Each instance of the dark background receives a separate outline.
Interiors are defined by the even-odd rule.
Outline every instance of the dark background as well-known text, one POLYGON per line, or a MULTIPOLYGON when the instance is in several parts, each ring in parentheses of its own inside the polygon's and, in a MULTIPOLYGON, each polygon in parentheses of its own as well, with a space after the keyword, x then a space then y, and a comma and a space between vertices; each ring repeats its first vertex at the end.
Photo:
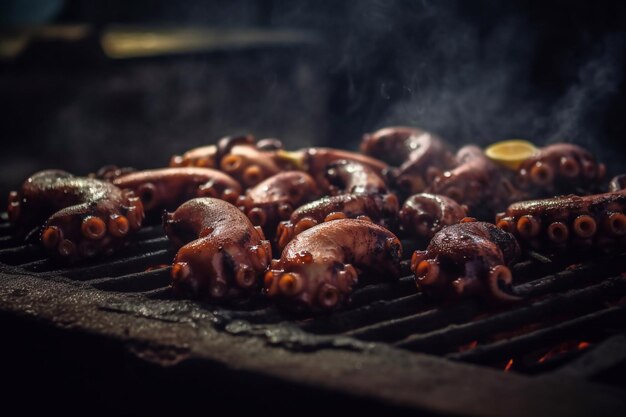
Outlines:
POLYGON ((48 168, 61 168, 83 175, 109 163, 140 168, 164 166, 171 154, 212 142, 223 135, 250 132, 259 137, 281 137, 289 149, 316 144, 355 149, 363 133, 390 124, 407 124, 432 130, 456 145, 473 142, 483 145, 507 138, 526 138, 538 144, 562 140, 583 144, 607 162, 610 174, 623 171, 626 129, 626 1, 425 1, 332 1, 282 0, 210 2, 202 1, 20 1, 6 1, 0 5, 0 20, 5 34, 33 23, 89 23, 92 35, 77 42, 34 41, 15 59, 0 61, 0 121, 3 149, 0 158, 0 189, 4 195, 32 172, 48 168), (255 28, 304 30, 313 34, 316 41, 293 46, 280 45, 133 59, 111 59, 102 52, 98 37, 113 24, 188 26, 238 29, 255 28))

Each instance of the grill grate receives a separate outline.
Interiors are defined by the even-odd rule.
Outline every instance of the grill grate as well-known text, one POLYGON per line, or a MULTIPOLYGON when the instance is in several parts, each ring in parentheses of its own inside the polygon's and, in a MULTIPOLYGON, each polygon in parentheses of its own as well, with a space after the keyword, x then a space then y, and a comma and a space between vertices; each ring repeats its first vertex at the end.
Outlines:
MULTIPOLYGON (((369 285, 355 291, 352 303, 348 309, 317 318, 292 317, 284 314, 259 298, 245 305, 228 308, 204 305, 222 319, 217 324, 227 331, 239 333, 243 322, 255 327, 255 334, 266 334, 273 329, 281 329, 284 335, 273 342, 290 346, 294 334, 305 334, 310 343, 324 344, 331 338, 349 338, 357 341, 386 343, 399 348, 487 366, 535 374, 576 366, 576 359, 597 345, 626 330, 626 276, 622 275, 626 261, 626 254, 572 266, 567 260, 551 261, 536 255, 514 266, 518 292, 527 296, 527 301, 517 306, 498 309, 485 306, 478 300, 468 300, 458 304, 441 306, 415 290, 413 277, 407 276, 394 283, 369 285)), ((11 237, 11 229, 4 214, 0 223, 0 262, 41 278, 61 277, 82 282, 96 289, 154 300, 174 300, 169 288, 169 265, 174 254, 160 226, 150 226, 141 230, 130 246, 112 258, 88 265, 65 267, 47 259, 37 245, 17 244, 11 237)), ((408 274, 406 260, 403 269, 408 274)))

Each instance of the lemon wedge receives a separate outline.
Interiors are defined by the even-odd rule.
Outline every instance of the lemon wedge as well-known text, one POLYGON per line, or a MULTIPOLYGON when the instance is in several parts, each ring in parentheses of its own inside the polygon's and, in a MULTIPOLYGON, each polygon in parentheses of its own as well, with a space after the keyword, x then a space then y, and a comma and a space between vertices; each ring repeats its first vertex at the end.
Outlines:
POLYGON ((517 169, 522 162, 536 153, 538 149, 531 143, 527 141, 518 139, 512 139, 495 143, 486 148, 485 153, 488 158, 499 164, 511 169, 517 169))

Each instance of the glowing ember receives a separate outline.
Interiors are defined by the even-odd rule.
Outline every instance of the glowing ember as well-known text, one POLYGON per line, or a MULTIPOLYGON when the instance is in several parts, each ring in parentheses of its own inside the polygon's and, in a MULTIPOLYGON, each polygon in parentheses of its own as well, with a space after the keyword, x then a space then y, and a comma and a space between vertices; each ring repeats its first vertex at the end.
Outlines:
POLYGON ((513 359, 509 359, 509 360, 506 365, 504 369, 504 372, 509 372, 512 367, 514 362, 513 359))
POLYGON ((458 350, 460 352, 462 352, 474 349, 478 345, 478 341, 476 340, 474 340, 467 344, 463 345, 460 346, 458 350))
POLYGON ((537 360, 540 364, 551 358, 560 354, 576 350, 581 350, 586 349, 590 347, 590 343, 585 341, 577 342, 568 341, 561 344, 555 347, 547 352, 541 357, 537 360))

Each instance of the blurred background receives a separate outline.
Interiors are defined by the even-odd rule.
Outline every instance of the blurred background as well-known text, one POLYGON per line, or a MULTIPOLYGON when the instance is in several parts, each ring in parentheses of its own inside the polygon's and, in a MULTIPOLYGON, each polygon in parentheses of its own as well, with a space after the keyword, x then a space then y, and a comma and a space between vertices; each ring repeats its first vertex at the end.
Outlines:
POLYGON ((59 168, 84 175, 106 164, 143 168, 165 166, 172 154, 216 141, 220 136, 242 133, 281 138, 289 149, 314 145, 356 149, 362 134, 390 124, 418 126, 436 132, 457 146, 471 142, 483 145, 507 138, 525 138, 540 145, 552 141, 572 141, 589 147, 607 163, 611 174, 626 169, 626 2, 594 0, 423 1, 235 0, 226 1, 62 0, 3 0, 0 4, 0 131, 3 147, 0 156, 0 189, 4 206, 8 189, 16 188, 30 173, 47 168, 59 168))

